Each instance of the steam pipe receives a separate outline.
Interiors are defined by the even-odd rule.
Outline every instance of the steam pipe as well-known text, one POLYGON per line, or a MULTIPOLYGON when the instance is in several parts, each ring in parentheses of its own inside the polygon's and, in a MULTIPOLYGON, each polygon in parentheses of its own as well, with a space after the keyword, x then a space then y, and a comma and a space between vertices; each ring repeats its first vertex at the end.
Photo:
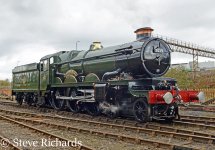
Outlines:
POLYGON ((120 72, 121 74, 122 69, 120 68, 112 72, 107 72, 103 75, 102 80, 102 81, 106 81, 108 78, 118 75, 120 72))

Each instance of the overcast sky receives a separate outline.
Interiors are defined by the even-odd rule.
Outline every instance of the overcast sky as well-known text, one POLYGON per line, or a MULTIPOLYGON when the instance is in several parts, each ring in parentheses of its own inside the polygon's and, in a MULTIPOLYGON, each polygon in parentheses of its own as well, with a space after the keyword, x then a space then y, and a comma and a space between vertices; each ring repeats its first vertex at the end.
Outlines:
MULTIPOLYGON (((76 41, 80 41, 78 44, 78 49, 88 49, 92 41, 101 41, 104 47, 129 42, 135 40, 134 30, 140 27, 150 26, 155 29, 155 33, 172 37, 186 41, 190 41, 202 45, 215 48, 215 0, 126 0, 0 0, 0 79, 11 78, 11 70, 16 66, 34 62, 38 62, 41 57, 48 54, 63 50, 70 50, 75 49, 75 45, 76 41)), ((177 55, 173 55, 172 63, 192 61, 192 56, 177 55)), ((208 61, 205 58, 199 61, 208 61)))

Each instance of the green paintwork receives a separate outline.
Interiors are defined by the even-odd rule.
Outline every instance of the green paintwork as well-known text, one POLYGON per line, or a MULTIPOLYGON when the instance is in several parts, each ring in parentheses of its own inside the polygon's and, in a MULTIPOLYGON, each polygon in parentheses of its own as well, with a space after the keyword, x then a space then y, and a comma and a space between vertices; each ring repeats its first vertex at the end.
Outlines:
POLYGON ((40 90, 44 91, 45 90, 47 89, 47 85, 51 84, 50 83, 49 78, 49 70, 50 72, 49 65, 49 59, 45 59, 47 60, 41 60, 40 63, 40 90))
MULTIPOLYGON (((151 54, 154 48, 153 39, 146 40, 136 41, 133 42, 115 46, 103 48, 97 50, 79 51, 63 51, 42 57, 39 64, 30 64, 14 68, 13 73, 14 82, 13 89, 32 90, 38 90, 44 93, 50 87, 86 87, 93 86, 93 83, 100 82, 108 82, 112 86, 124 86, 128 87, 130 83, 137 79, 144 78, 148 76, 153 77, 147 71, 147 69, 154 70, 163 66, 159 64, 160 61, 154 59, 150 59, 151 54), (109 72, 113 72, 118 69, 122 70, 121 75, 127 74, 131 75, 134 79, 133 80, 130 78, 118 80, 118 78, 111 78, 106 81, 102 81, 102 77, 105 73, 109 72), (148 69, 145 64, 150 60, 155 61, 152 68, 149 64, 148 69), (144 46, 147 42, 147 41, 152 43, 145 51, 144 46), (150 57, 145 59, 145 55, 150 57), (69 71, 76 72, 73 74, 69 71), (84 81, 80 81, 81 78, 84 81)), ((129 91, 132 95, 139 96, 144 96, 144 90, 137 91, 129 89, 129 91)), ((167 69, 169 64, 165 64, 167 69)), ((157 77, 155 73, 154 76, 157 77)))
POLYGON ((75 76, 71 75, 70 76, 66 76, 68 77, 64 80, 64 83, 76 83, 77 82, 77 78, 76 80, 75 76))
POLYGON ((13 92, 20 91, 37 91, 39 88, 39 74, 38 65, 37 63, 34 63, 25 65, 21 66, 18 66, 14 68, 12 72, 13 74, 13 81, 12 88, 13 92))
POLYGON ((40 90, 46 90, 48 82, 48 71, 44 71, 40 72, 40 90))
POLYGON ((62 80, 58 77, 55 78, 55 83, 58 84, 62 84, 62 80))
MULTIPOLYGON (((58 72, 62 73, 66 73, 69 70, 74 70, 79 74, 86 77, 86 76, 91 73, 95 73, 101 81, 102 76, 107 72, 111 72, 116 70, 119 68, 125 69, 125 70, 129 71, 133 69, 138 65, 136 64, 141 64, 140 59, 140 50, 137 54, 137 52, 132 55, 123 54, 123 52, 121 51, 117 51, 115 50, 122 49, 128 47, 129 47, 131 43, 134 49, 141 49, 143 42, 137 41, 134 42, 121 45, 104 48, 98 50, 92 51, 94 50, 82 51, 75 51, 65 52, 59 53, 58 60, 60 60, 60 62, 55 61, 57 68, 58 72), (131 64, 128 63, 131 62, 131 64)), ((88 78, 84 80, 87 82, 92 81, 90 80, 94 81, 97 79, 90 79, 93 77, 87 77, 88 78)), ((139 72, 141 70, 135 69, 139 72)))
POLYGON ((64 83, 76 83, 77 81, 76 76, 78 75, 77 72, 71 69, 72 70, 69 70, 65 73, 64 78, 65 78, 64 83))
POLYGON ((147 97, 148 99, 148 90, 129 90, 129 93, 135 97, 147 97))
POLYGON ((126 73, 131 74, 135 76, 150 77, 159 77, 163 75, 168 69, 170 65, 170 49, 168 45, 162 40, 157 38, 145 38, 144 40, 136 41, 120 45, 103 48, 97 50, 79 51, 62 52, 58 57, 59 57, 60 62, 56 62, 56 67, 60 73, 64 73, 71 69, 76 71, 79 76, 86 77, 88 74, 93 73, 97 75, 101 79, 104 74, 108 72, 113 72, 119 69, 126 73))
POLYGON ((68 64, 64 64, 59 68, 59 72, 64 73, 65 73, 70 69, 68 64))
POLYGON ((100 81, 99 77, 95 74, 93 73, 89 73, 91 74, 88 74, 85 78, 84 82, 99 82, 100 81))

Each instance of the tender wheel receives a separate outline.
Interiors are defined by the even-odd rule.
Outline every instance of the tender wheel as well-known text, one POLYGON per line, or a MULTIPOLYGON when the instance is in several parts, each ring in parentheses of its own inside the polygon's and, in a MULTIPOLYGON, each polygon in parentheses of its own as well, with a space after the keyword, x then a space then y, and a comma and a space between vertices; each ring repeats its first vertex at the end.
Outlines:
POLYGON ((27 105, 31 106, 33 103, 33 96, 31 95, 26 95, 25 97, 25 101, 27 104, 27 105))
POLYGON ((16 94, 16 100, 19 105, 22 105, 23 101, 23 99, 22 95, 18 94, 17 96, 16 94))
POLYGON ((87 103, 89 104, 85 104, 87 105, 86 108, 86 109, 88 113, 89 114, 93 116, 96 116, 100 114, 100 112, 99 105, 96 103, 87 103))
POLYGON ((46 97, 38 97, 38 99, 36 103, 36 106, 39 107, 44 107, 46 103, 45 98, 46 97))
POLYGON ((32 97, 33 106, 36 106, 38 99, 37 95, 35 94, 33 94, 32 97))
POLYGON ((65 101, 60 99, 55 98, 58 96, 62 96, 63 95, 62 92, 61 92, 57 90, 57 91, 53 93, 51 97, 52 103, 52 107, 57 110, 61 110, 64 109, 65 103, 65 101))
POLYGON ((148 103, 147 105, 146 100, 142 99, 137 99, 134 103, 133 107, 133 111, 135 119, 140 122, 147 122, 149 117, 148 116, 148 103))
POLYGON ((53 108, 54 108, 52 104, 52 96, 49 94, 47 94, 45 95, 46 99, 45 97, 47 106, 49 106, 53 108))
MULTIPOLYGON (((77 105, 77 101, 75 100, 67 100, 67 106, 70 111, 74 113, 76 113, 80 111, 80 107, 81 106, 77 105)), ((69 90, 69 95, 67 96, 70 96, 75 97, 76 95, 76 91, 74 90, 70 91, 70 88, 69 90)))

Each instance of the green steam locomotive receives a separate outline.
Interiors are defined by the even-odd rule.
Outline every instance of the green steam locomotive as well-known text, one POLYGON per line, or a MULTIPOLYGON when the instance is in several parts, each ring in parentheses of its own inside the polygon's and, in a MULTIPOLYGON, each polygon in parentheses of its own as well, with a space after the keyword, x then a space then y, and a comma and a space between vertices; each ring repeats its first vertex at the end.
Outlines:
POLYGON ((147 27, 136 30, 137 37, 136 41, 120 45, 103 48, 100 42, 94 42, 87 51, 62 51, 42 57, 39 63, 34 63, 15 67, 12 72, 13 74, 13 81, 12 94, 16 96, 16 101, 21 105, 24 101, 29 105, 35 105, 39 107, 50 106, 57 110, 67 109, 73 112, 87 112, 91 115, 98 115, 102 113, 110 117, 125 116, 133 116, 137 121, 144 122, 154 119, 173 119, 179 116, 177 102, 182 100, 187 101, 198 101, 204 99, 203 93, 195 91, 179 91, 176 84, 176 80, 171 78, 161 78, 167 72, 170 66, 171 61, 170 48, 166 42, 161 39, 151 37, 152 28, 147 27))

